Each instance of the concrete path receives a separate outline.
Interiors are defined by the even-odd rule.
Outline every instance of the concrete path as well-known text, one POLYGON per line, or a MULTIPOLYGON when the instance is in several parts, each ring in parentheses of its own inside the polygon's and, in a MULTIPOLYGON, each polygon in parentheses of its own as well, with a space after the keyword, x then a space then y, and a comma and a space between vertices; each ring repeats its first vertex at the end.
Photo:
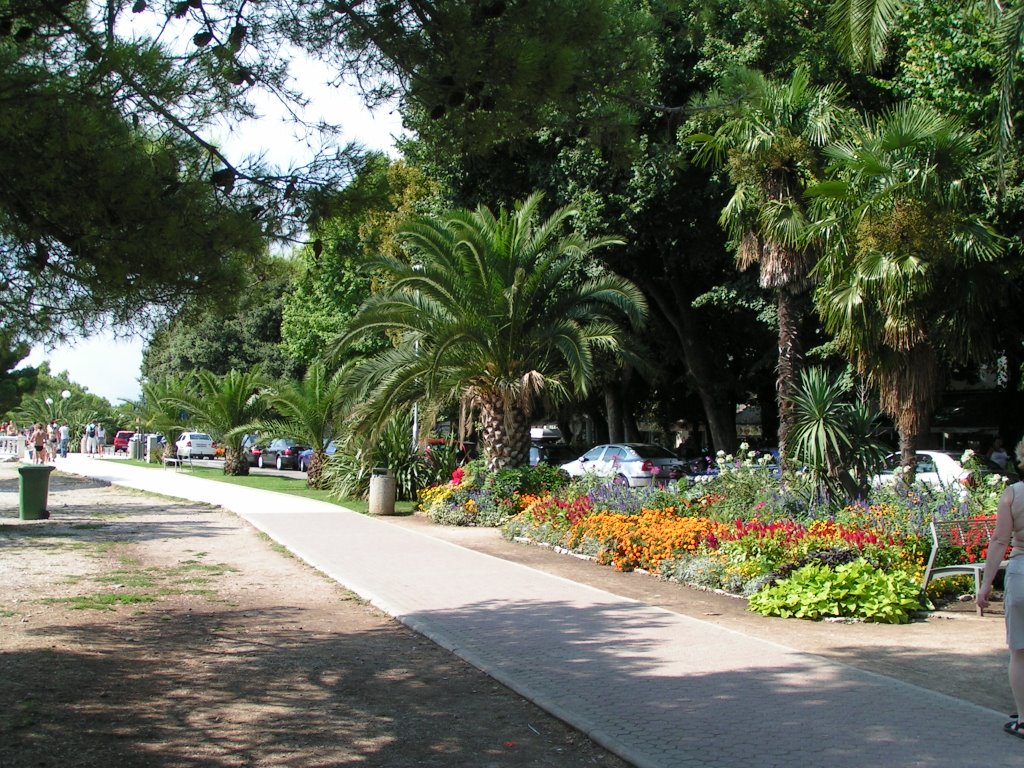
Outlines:
POLYGON ((57 465, 62 470, 144 490, 216 504, 233 511, 344 586, 579 729, 638 768, 804 768, 1024 766, 1024 742, 1000 731, 1007 716, 940 694, 760 640, 501 560, 380 520, 318 502, 194 478, 171 469, 144 469, 117 462, 72 456, 57 465))

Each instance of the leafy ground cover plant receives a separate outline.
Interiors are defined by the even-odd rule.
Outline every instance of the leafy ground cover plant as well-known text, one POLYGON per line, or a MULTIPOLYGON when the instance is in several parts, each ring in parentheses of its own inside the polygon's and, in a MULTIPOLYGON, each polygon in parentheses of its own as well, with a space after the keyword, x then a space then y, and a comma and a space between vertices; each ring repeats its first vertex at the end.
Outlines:
POLYGON ((833 567, 823 564, 808 564, 796 570, 788 578, 749 597, 749 608, 764 615, 814 619, 833 617, 855 618, 886 623, 907 623, 911 614, 924 608, 918 584, 903 571, 885 572, 862 558, 833 567))

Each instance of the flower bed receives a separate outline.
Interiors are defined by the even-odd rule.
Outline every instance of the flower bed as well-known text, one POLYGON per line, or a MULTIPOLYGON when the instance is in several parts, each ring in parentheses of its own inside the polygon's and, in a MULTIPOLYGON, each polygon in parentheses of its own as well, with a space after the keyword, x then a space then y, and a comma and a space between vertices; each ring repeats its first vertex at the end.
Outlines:
MULTIPOLYGON (((800 492, 800 478, 788 478, 785 492, 769 473, 754 468, 745 476, 742 466, 700 484, 673 484, 664 489, 626 488, 587 481, 568 483, 550 471, 504 471, 491 478, 479 467, 469 467, 453 478, 453 483, 421 492, 421 506, 438 523, 501 525, 506 538, 550 544, 622 570, 643 569, 673 581, 748 596, 750 609, 769 615, 818 619, 831 616, 899 623, 931 605, 918 588, 931 541, 924 533, 929 520, 990 514, 998 496, 992 483, 965 497, 955 489, 887 488, 871 501, 831 511, 800 492)), ((984 558, 986 543, 980 536, 965 536, 963 551, 952 554, 970 561, 984 558)), ((943 580, 942 588, 961 588, 951 580, 943 580)))

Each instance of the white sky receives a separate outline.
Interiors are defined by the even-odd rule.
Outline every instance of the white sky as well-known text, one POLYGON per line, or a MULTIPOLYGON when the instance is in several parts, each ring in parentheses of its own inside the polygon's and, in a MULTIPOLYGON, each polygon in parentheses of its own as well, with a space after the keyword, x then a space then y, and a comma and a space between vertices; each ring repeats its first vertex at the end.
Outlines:
MULTIPOLYGON (((35 347, 23 365, 36 365, 47 359, 52 373, 68 372, 70 380, 115 404, 121 400, 137 400, 141 393, 139 382, 144 338, 116 339, 112 331, 103 332, 53 348, 35 347)), ((401 132, 400 118, 396 111, 380 110, 371 115, 354 89, 328 87, 329 72, 317 63, 302 58, 293 64, 292 75, 312 102, 306 114, 310 118, 320 117, 343 126, 345 133, 336 139, 340 142, 357 141, 369 149, 377 149, 393 153, 395 140, 401 132)), ((256 123, 238 126, 221 140, 231 156, 240 156, 265 151, 268 162, 284 166, 310 156, 310 151, 294 126, 275 115, 275 105, 264 101, 265 116, 256 123)))

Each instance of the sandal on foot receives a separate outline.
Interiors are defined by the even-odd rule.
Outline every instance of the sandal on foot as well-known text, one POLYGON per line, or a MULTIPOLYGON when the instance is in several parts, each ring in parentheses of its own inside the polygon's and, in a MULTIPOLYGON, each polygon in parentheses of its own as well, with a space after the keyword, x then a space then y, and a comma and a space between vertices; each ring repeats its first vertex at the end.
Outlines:
POLYGON ((1019 738, 1024 739, 1024 723, 1019 720, 1012 720, 1003 726, 1004 731, 1009 734, 1019 738))

